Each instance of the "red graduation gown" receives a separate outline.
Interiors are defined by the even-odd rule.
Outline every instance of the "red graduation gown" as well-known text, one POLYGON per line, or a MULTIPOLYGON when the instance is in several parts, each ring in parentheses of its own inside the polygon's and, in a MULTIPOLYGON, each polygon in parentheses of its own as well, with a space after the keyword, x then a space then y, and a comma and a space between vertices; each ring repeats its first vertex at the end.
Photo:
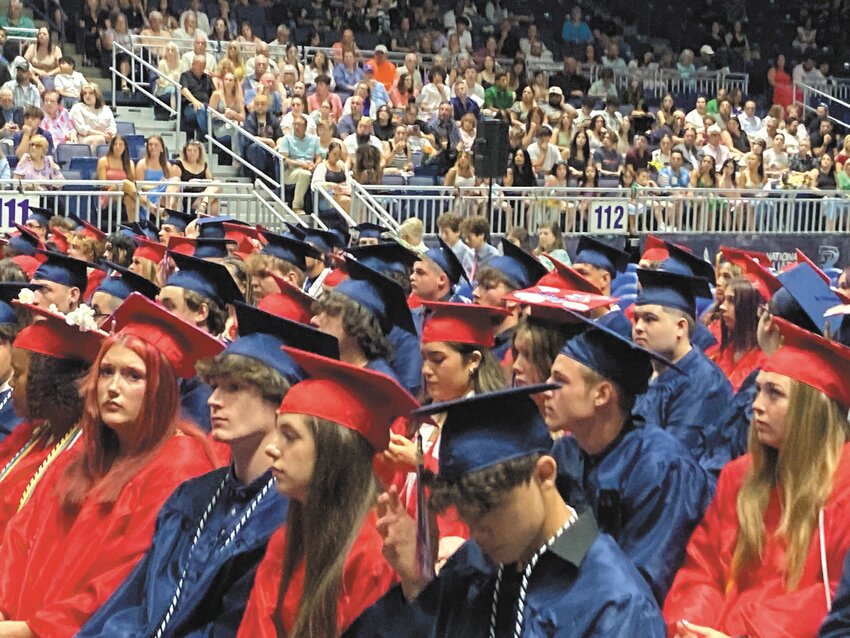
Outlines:
POLYGON ((8 525, 0 551, 0 610, 8 620, 24 620, 38 638, 70 638, 107 599, 150 547, 156 516, 165 500, 181 482, 214 469, 202 444, 192 436, 176 435, 165 442, 154 456, 127 484, 112 507, 106 508, 90 497, 74 517, 63 512, 57 496, 57 489, 67 465, 76 454, 64 454, 58 460, 27 506, 8 525))
MULTIPOLYGON (((382 556, 382 541, 375 527, 376 513, 371 511, 353 544, 345 563, 342 580, 342 588, 337 607, 337 619, 340 633, 396 583, 396 578, 392 569, 382 556)), ((236 638, 277 638, 273 618, 278 597, 286 538, 285 524, 272 535, 264 558, 258 567, 253 588, 236 638)), ((303 561, 295 571, 290 585, 283 602, 282 616, 283 624, 287 632, 291 631, 296 617, 303 587, 305 569, 303 561)))
MULTIPOLYGON (((787 591, 781 569, 784 564, 785 542, 775 536, 780 520, 779 494, 776 490, 772 493, 765 516, 766 535, 763 561, 748 567, 737 583, 731 581, 731 562, 739 526, 736 510, 737 496, 751 463, 750 454, 729 463, 721 472, 716 495, 688 544, 686 561, 679 571, 667 596, 663 610, 671 636, 675 635, 675 623, 681 619, 711 627, 731 636, 747 635, 751 638, 812 638, 827 613, 820 558, 820 545, 816 523, 799 586, 795 591, 787 591)), ((830 590, 834 593, 842 573, 842 561, 850 546, 850 518, 847 513, 850 502, 850 444, 846 444, 834 480, 834 487, 824 509, 824 530, 830 590)))
POLYGON ((741 384, 749 375, 754 370, 762 366, 767 355, 757 346, 745 352, 741 358, 737 361, 734 360, 734 350, 731 346, 724 349, 718 346, 707 354, 721 369, 727 377, 732 385, 735 392, 737 392, 741 384))

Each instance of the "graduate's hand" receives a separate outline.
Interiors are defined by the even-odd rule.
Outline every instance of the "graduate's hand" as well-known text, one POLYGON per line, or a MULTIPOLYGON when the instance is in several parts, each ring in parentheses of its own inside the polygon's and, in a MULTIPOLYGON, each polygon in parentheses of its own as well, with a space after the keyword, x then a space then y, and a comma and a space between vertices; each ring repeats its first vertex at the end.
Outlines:
POLYGON ((395 463, 415 467, 418 463, 416 444, 402 435, 390 432, 390 442, 388 448, 384 453, 386 460, 395 463))
POLYGON ((0 622, 0 638, 35 638, 35 636, 26 623, 22 621, 5 621, 0 622))
POLYGON ((438 573, 447 560, 465 543, 466 539, 455 536, 446 536, 439 539, 437 559, 435 566, 436 573, 438 573))
POLYGON ((677 623, 677 638, 732 638, 727 635, 711 628, 697 625, 685 620, 682 620, 677 623))
POLYGON ((405 597, 409 600, 414 599, 427 584, 428 580, 423 578, 419 573, 416 556, 417 523, 407 512, 400 500, 397 488, 391 485, 388 490, 379 496, 377 502, 377 510, 378 518, 376 527, 383 540, 383 555, 399 576, 405 597))

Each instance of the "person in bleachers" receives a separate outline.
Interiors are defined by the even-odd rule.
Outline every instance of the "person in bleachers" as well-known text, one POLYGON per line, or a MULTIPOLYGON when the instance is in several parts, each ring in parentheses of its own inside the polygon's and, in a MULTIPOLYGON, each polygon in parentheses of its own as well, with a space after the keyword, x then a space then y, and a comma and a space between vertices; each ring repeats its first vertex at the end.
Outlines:
POLYGON ((29 105, 24 110, 24 124, 19 132, 13 136, 12 141, 17 158, 21 158, 24 154, 28 152, 30 140, 37 135, 45 138, 48 143, 48 148, 47 153, 52 156, 54 153, 54 144, 52 136, 49 132, 42 128, 41 124, 44 117, 44 113, 39 107, 29 105))
POLYGON ((80 95, 80 101, 70 109, 70 116, 77 133, 79 143, 89 144, 94 152, 98 145, 108 143, 117 134, 117 126, 111 109, 105 105, 103 96, 97 84, 89 83, 82 88, 80 95))
POLYGON ((261 93, 254 98, 253 109, 245 119, 244 130, 255 137, 260 141, 251 143, 244 151, 244 155, 252 165, 260 169, 267 175, 273 174, 272 156, 267 152, 267 148, 274 148, 278 139, 282 137, 279 119, 270 110, 270 103, 269 96, 261 93))
POLYGON ((356 62, 355 52, 347 51, 342 55, 342 59, 335 64, 333 75, 337 92, 341 98, 352 96, 356 86, 363 79, 363 71, 356 62))
POLYGON ((339 95, 331 92, 331 78, 325 74, 320 74, 315 79, 315 91, 307 99, 308 112, 312 113, 319 110, 326 101, 330 104, 333 117, 337 122, 343 117, 343 106, 339 95))
POLYGON ((348 162, 349 162, 353 179, 363 185, 372 185, 381 184, 383 179, 383 169, 381 163, 381 154, 374 145, 367 143, 363 143, 358 145, 355 152, 348 155, 348 162))
MULTIPOLYGON (((262 76, 268 71, 271 71, 277 78, 280 74, 280 69, 276 61, 270 57, 269 46, 265 43, 257 45, 255 55, 246 59, 245 64, 245 78, 251 78, 251 84, 257 84, 262 76)), ((248 89, 247 83, 243 83, 243 91, 248 89)))
POLYGON ((39 80, 32 75, 30 64, 19 56, 10 66, 14 69, 15 78, 5 83, 3 87, 11 90, 13 95, 13 101, 15 106, 22 108, 29 105, 41 106, 41 93, 44 89, 39 80))
POLYGON ((70 108, 79 100, 80 92, 87 81, 83 74, 75 70, 75 61, 71 57, 64 56, 59 59, 58 72, 55 76, 54 83, 54 87, 56 91, 62 98, 63 104, 66 108, 70 108))
MULTIPOLYGON (((189 40, 195 39, 200 34, 206 34, 208 30, 203 30, 198 27, 198 18, 194 11, 185 11, 180 17, 180 27, 173 34, 175 38, 189 40)), ((207 21, 207 29, 210 27, 207 21)))
MULTIPOLYGON (((48 154, 48 142, 42 135, 35 135, 29 139, 28 152, 23 154, 14 170, 14 179, 19 180, 44 180, 48 182, 65 179, 52 156, 48 154)), ((46 184, 35 186, 23 186, 27 190, 41 190, 58 189, 60 185, 46 184)))
POLYGON ((304 200, 310 186, 313 171, 321 160, 318 137, 307 132, 307 127, 308 118, 302 114, 298 114, 293 117, 292 124, 292 131, 284 135, 278 142, 277 150, 284 156, 284 163, 283 184, 288 185, 295 185, 295 191, 291 207, 297 212, 304 212, 304 200))
POLYGON ((203 72, 211 76, 215 71, 217 63, 215 56, 208 50, 208 39, 205 33, 199 32, 195 35, 193 42, 193 49, 184 53, 181 57, 181 65, 184 72, 190 72, 196 56, 200 56, 204 58, 205 64, 203 72))
POLYGON ((215 89, 211 78, 206 72, 207 57, 199 53, 192 58, 191 68, 183 73, 180 78, 181 92, 184 100, 182 125, 190 139, 204 138, 209 126, 208 118, 205 109, 215 89))
MULTIPOLYGON (((129 221, 137 221, 137 191, 135 183, 136 179, 134 162, 130 158, 126 141, 121 134, 114 136, 110 142, 106 155, 98 159, 96 173, 98 180, 121 182, 120 186, 110 186, 103 189, 110 191, 122 190, 121 204, 125 207, 129 221)), ((101 208, 105 207, 110 200, 102 195, 101 200, 101 208)))
POLYGON ((357 125, 364 116, 364 97, 354 94, 348 102, 351 112, 345 115, 338 121, 338 127, 340 136, 344 139, 355 132, 357 125))
POLYGON ((357 125, 356 131, 348 135, 343 139, 343 144, 351 162, 360 145, 366 144, 374 147, 378 152, 379 160, 383 149, 382 143, 378 137, 373 134, 373 125, 371 119, 364 116, 359 119, 357 125))
POLYGON ((472 115, 476 120, 481 118, 481 113, 478 103, 471 97, 467 94, 468 88, 465 78, 458 78, 454 84, 454 97, 451 98, 450 102, 452 106, 454 120, 459 121, 467 114, 472 115))
POLYGON ((439 106, 436 113, 427 124, 427 130, 434 138, 437 145, 446 145, 455 149, 460 141, 460 135, 457 123, 453 118, 454 111, 452 104, 448 101, 443 101, 439 106))
POLYGON ((59 60, 62 56, 62 52, 59 46, 53 43, 51 39, 51 33, 47 27, 40 27, 36 34, 36 41, 27 47, 24 54, 24 59, 30 63, 32 72, 34 76, 39 77, 55 75, 59 72, 59 60))
POLYGON ((171 33, 164 25, 162 12, 154 10, 149 13, 147 27, 140 32, 140 42, 151 56, 151 63, 155 63, 165 55, 166 48, 165 41, 173 36, 171 33))
MULTIPOLYGON (((183 148, 178 159, 173 164, 180 170, 180 182, 205 181, 213 181, 213 176, 205 156, 204 145, 196 141, 189 141, 183 148)), ((217 215, 219 202, 214 196, 220 191, 220 187, 199 185, 200 186, 187 186, 183 188, 183 192, 196 194, 197 196, 190 206, 200 217, 206 214, 217 215)))
POLYGON ((419 60, 418 55, 414 52, 410 52, 405 57, 403 65, 397 69, 399 78, 409 74, 413 79, 413 84, 416 95, 421 91, 423 85, 421 72, 419 66, 419 60))
POLYGON ((282 84, 278 81, 272 72, 266 71, 262 76, 259 84, 255 88, 251 87, 244 91, 244 103, 247 110, 250 111, 254 108, 253 103, 257 95, 261 94, 266 95, 269 99, 269 112, 280 118, 284 112, 288 110, 290 105, 285 89, 282 84))

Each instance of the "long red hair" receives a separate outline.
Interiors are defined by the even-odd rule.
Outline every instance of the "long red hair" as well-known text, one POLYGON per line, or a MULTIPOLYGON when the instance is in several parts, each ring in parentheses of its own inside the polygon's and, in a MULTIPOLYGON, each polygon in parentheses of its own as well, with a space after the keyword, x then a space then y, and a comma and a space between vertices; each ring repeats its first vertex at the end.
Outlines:
POLYGON ((124 487, 170 437, 178 430, 201 441, 208 457, 214 462, 215 458, 203 433, 195 426, 179 418, 180 397, 176 374, 172 366, 158 350, 140 338, 118 333, 105 340, 96 360, 82 383, 83 413, 80 423, 83 431, 82 452, 67 468, 60 497, 63 508, 68 514, 76 512, 90 493, 103 504, 113 504, 124 487), (101 362, 106 353, 115 345, 126 347, 139 356, 146 366, 146 387, 143 405, 127 449, 119 449, 117 435, 101 420, 97 392, 97 385, 101 362))

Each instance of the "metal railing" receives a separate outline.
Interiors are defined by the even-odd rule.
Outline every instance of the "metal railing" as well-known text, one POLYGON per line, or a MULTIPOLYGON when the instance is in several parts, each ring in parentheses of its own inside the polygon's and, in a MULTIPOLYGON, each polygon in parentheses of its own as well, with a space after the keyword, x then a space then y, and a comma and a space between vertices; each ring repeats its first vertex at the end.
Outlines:
POLYGON ((828 108, 828 117, 834 124, 850 131, 850 103, 831 94, 826 85, 816 87, 805 84, 795 84, 793 86, 794 102, 802 111, 801 115, 816 112, 818 103, 825 103, 828 108))
POLYGON ((388 215, 398 223, 412 216, 421 219, 426 233, 438 233, 437 220, 442 213, 452 212, 467 216, 478 214, 487 216, 493 233, 503 233, 514 227, 522 227, 534 234, 541 223, 556 222, 567 233, 626 234, 630 232, 742 233, 837 233, 850 231, 850 192, 800 189, 742 190, 642 188, 636 191, 619 188, 561 188, 553 187, 517 188, 494 186, 490 210, 487 185, 466 187, 373 185, 365 186, 356 183, 352 185, 353 203, 364 207, 379 220, 388 215))
POLYGON ((133 92, 139 92, 167 111, 171 115, 176 116, 176 131, 180 130, 182 114, 182 86, 179 82, 159 73, 158 69, 131 50, 113 41, 112 50, 112 65, 110 69, 112 76, 112 110, 116 109, 117 88, 119 79, 127 83, 133 92), (175 107, 161 99, 150 89, 151 82, 162 79, 175 88, 175 107), (117 59, 120 52, 130 57, 130 75, 126 76, 120 71, 117 59), (151 76, 146 78, 144 72, 146 68, 151 76))
POLYGON ((351 183, 352 215, 361 222, 371 222, 380 224, 394 232, 398 232, 402 218, 392 212, 392 202, 380 201, 374 196, 371 187, 365 187, 352 178, 351 183))

